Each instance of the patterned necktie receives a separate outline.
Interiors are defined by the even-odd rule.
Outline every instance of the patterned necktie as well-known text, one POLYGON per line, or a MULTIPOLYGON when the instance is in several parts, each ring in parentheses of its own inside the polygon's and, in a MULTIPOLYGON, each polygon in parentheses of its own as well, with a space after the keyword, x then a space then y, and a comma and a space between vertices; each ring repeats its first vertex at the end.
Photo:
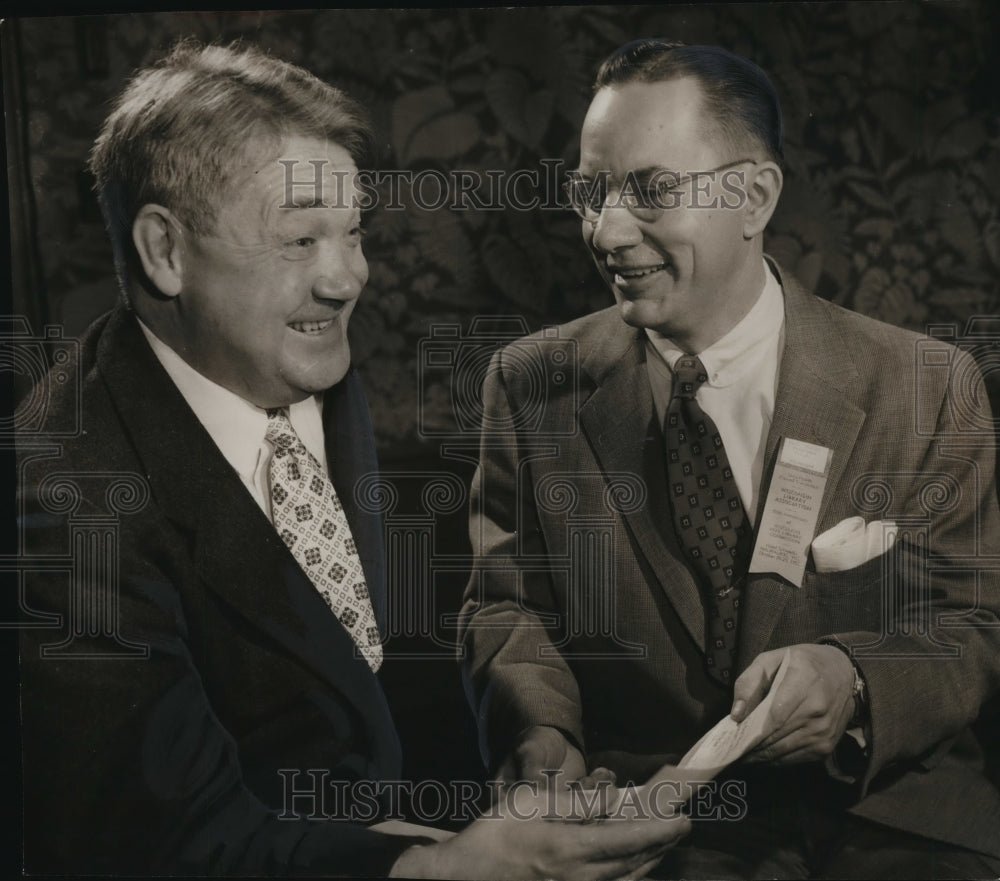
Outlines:
POLYGON ((377 672, 382 662, 381 641, 361 563, 343 507, 329 478, 315 458, 306 449, 292 427, 285 409, 267 410, 268 424, 265 437, 273 447, 269 468, 269 482, 274 526, 282 539, 318 591, 347 630, 372 670, 377 672))
POLYGON ((696 391, 707 379, 705 368, 696 356, 683 356, 675 363, 673 393, 666 415, 664 429, 667 454, 667 472, 674 523, 680 543, 708 592, 708 664, 710 676, 725 684, 730 684, 735 657, 741 589, 747 563, 745 543, 748 533, 742 504, 718 428, 695 400, 696 391))

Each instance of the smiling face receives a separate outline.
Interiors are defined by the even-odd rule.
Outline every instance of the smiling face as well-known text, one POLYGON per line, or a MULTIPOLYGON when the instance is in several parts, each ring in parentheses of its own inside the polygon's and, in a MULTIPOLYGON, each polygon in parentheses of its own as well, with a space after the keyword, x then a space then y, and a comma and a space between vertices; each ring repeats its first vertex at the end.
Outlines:
POLYGON ((344 376, 351 361, 346 326, 369 275, 361 244, 360 213, 354 205, 356 168, 350 154, 340 146, 317 138, 287 137, 279 156, 262 161, 233 191, 238 194, 218 209, 214 232, 204 237, 183 231, 182 280, 170 343, 190 365, 207 377, 260 407, 284 406, 331 387, 344 376), (290 176, 294 181, 312 180, 314 166, 309 161, 323 160, 323 204, 315 203, 315 187, 298 184, 286 193, 286 171, 279 159, 295 160, 290 176), (290 207, 289 196, 298 207, 290 207))
POLYGON ((700 177, 664 195, 660 204, 668 207, 640 219, 618 202, 616 187, 652 176, 683 175, 724 166, 754 154, 752 147, 736 156, 723 138, 713 136, 704 111, 701 87, 695 79, 688 77, 653 83, 635 82, 601 88, 592 102, 582 129, 580 175, 593 180, 607 174, 610 196, 596 222, 583 221, 583 235, 628 324, 659 331, 689 352, 698 353, 727 333, 751 308, 764 285, 760 236, 748 231, 746 193, 756 169, 753 163, 738 164, 727 171, 700 177))

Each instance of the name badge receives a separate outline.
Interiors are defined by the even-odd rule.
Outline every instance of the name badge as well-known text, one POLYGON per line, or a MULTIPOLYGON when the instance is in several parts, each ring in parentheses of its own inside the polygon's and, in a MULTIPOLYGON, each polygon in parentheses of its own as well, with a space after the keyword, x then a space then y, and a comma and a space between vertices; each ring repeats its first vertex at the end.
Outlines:
POLYGON ((807 559, 828 477, 832 454, 829 448, 785 437, 781 440, 749 569, 750 573, 776 573, 797 586, 801 585, 807 559))

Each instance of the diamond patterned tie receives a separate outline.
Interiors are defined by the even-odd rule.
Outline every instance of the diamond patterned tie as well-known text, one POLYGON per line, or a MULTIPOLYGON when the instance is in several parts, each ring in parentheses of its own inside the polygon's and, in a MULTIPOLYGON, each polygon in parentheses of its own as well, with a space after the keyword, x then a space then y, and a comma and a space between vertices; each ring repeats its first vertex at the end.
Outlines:
POLYGON ((307 450, 293 429, 285 409, 267 410, 268 422, 265 438, 274 446, 268 471, 274 525, 283 541, 351 637, 373 671, 377 671, 382 663, 381 641, 361 562, 342 505, 330 480, 318 462, 307 450))
POLYGON ((667 454, 667 472, 674 523, 679 540, 689 560, 701 578, 707 601, 708 669, 713 678, 727 685, 731 683, 736 649, 738 615, 746 566, 748 530, 742 504, 721 437, 715 424, 694 399, 697 390, 707 379, 705 368, 696 356, 683 356, 675 363, 673 393, 665 418, 664 430, 667 454))

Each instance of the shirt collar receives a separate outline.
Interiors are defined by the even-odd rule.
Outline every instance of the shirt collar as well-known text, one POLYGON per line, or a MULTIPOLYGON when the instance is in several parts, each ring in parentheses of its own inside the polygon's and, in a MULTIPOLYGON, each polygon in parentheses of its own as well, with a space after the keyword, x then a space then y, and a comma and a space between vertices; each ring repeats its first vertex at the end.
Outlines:
MULTIPOLYGON (((202 375, 155 335, 137 316, 140 327, 156 356, 198 419, 229 463, 243 479, 253 479, 258 467, 267 425, 267 412, 202 375)), ((325 468, 326 460, 323 437, 321 396, 315 395, 289 406, 289 419, 306 448, 325 468)))
MULTIPOLYGON (((765 280, 763 288, 754 305, 744 318, 725 335, 698 355, 708 375, 707 385, 714 387, 723 387, 733 384, 746 371, 746 359, 752 350, 759 348, 780 333, 784 320, 784 306, 781 287, 768 264, 764 260, 765 280)), ((672 340, 647 327, 646 334, 653 347, 672 370, 675 363, 684 353, 672 340)))

